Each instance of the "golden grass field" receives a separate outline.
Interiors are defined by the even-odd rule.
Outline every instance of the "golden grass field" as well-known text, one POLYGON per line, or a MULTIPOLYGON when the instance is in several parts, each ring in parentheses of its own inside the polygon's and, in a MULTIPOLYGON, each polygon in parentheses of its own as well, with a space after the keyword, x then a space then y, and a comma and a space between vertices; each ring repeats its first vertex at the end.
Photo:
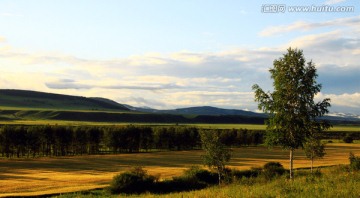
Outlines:
MULTIPOLYGON (((155 126, 174 126, 174 124, 168 123, 169 124, 159 123, 130 123, 108 122, 96 122, 76 121, 72 121, 50 120, 40 120, 34 119, 36 120, 24 120, 4 121, 0 121, 0 125, 54 125, 77 126, 104 126, 115 125, 119 126, 124 125, 128 125, 132 124, 134 125, 155 126)), ((178 124, 184 126, 192 126, 200 128, 213 129, 239 129, 244 128, 242 129, 257 130, 265 130, 267 125, 261 124, 178 124)), ((336 125, 329 129, 332 131, 337 131, 341 132, 343 131, 356 132, 360 132, 360 125, 336 125)))
MULTIPOLYGON (((134 166, 142 166, 152 175, 160 174, 162 179, 174 177, 181 174, 183 170, 193 165, 202 165, 201 150, 194 151, 173 151, 146 153, 110 155, 99 155, 55 158, 21 159, 0 159, 0 196, 21 196, 38 195, 71 192, 106 187, 109 183, 113 176, 134 166)), ((277 148, 270 150, 264 147, 246 147, 233 149, 232 158, 229 164, 230 168, 243 169, 248 169, 251 167, 261 166, 269 161, 279 161, 288 169, 288 152, 277 148)), ((360 156, 360 144, 332 143, 327 145, 327 155, 322 159, 315 162, 315 166, 326 166, 340 164, 348 164, 348 158, 350 150, 360 156)), ((295 168, 309 167, 310 162, 305 158, 302 149, 295 152, 295 168)))

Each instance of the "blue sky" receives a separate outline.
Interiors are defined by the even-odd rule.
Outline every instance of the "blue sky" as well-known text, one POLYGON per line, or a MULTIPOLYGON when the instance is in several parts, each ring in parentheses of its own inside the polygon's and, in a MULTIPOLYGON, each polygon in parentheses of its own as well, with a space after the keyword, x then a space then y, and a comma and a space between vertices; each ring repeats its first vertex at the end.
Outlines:
POLYGON ((268 70, 272 65, 273 60, 278 58, 290 47, 303 49, 307 60, 312 60, 317 66, 319 76, 318 80, 323 86, 322 92, 316 96, 316 101, 329 96, 332 100, 331 112, 344 112, 360 114, 360 33, 360 2, 341 0, 291 1, 253 1, 171 0, 125 0, 111 1, 69 0, 40 1, 0 0, 0 88, 24 89, 85 96, 104 97, 135 106, 147 106, 162 109, 206 105, 228 108, 256 110, 251 86, 256 83, 265 89, 272 89, 268 70), (329 12, 324 11, 310 12, 290 12, 294 6, 303 6, 354 9, 349 11, 329 12), (268 8, 269 4, 286 8, 283 12, 275 13, 262 12, 263 8, 268 8))

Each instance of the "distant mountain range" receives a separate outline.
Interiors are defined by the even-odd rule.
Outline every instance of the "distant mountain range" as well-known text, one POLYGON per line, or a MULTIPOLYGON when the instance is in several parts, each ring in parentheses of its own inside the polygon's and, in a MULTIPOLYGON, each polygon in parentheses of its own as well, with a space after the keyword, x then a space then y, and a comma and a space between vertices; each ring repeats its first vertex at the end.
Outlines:
MULTIPOLYGON (((163 114, 186 115, 190 116, 201 115, 224 116, 242 116, 258 118, 262 118, 264 119, 268 117, 265 113, 257 113, 249 111, 240 110, 232 109, 225 109, 208 106, 182 108, 170 110, 159 110, 146 107, 133 107, 129 105, 123 105, 134 111, 153 113, 159 114, 163 114)), ((322 119, 328 120, 334 123, 342 123, 347 124, 352 123, 356 123, 360 124, 360 116, 353 114, 338 113, 334 113, 327 116, 322 117, 322 119)))
POLYGON ((159 110, 146 107, 133 107, 128 105, 124 105, 128 108, 135 111, 153 113, 173 114, 186 115, 214 115, 218 116, 223 115, 237 115, 253 117, 267 117, 265 114, 248 111, 232 109, 225 109, 209 106, 191 107, 185 108, 181 108, 170 110, 159 110))
MULTIPOLYGON (((121 104, 109 99, 97 97, 91 97, 91 98, 76 96, 48 93, 24 90, 18 90, 0 89, 0 119, 25 119, 29 118, 44 119, 76 120, 85 121, 112 121, 135 122, 162 122, 167 123, 171 122, 188 123, 263 123, 267 116, 266 114, 234 109, 225 109, 208 106, 181 108, 169 110, 159 110, 146 107, 135 107, 125 104, 121 104), (8 110, 13 108, 30 110, 32 111, 20 112, 15 113, 8 110), (42 112, 34 111, 36 109, 42 112), (65 112, 72 111, 72 113, 65 112)), ((326 116, 322 118, 329 120, 334 123, 351 123, 360 124, 360 116, 351 114, 337 113, 330 116, 326 116)))

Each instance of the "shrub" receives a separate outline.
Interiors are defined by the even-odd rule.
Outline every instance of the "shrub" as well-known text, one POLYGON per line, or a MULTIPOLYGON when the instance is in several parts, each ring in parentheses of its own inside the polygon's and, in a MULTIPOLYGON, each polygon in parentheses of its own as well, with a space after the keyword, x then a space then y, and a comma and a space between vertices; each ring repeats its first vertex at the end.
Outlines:
POLYGON ((265 164, 263 168, 263 173, 266 179, 271 179, 275 177, 276 176, 283 175, 285 172, 285 170, 282 164, 278 162, 269 162, 265 164))
POLYGON ((249 170, 232 170, 232 176, 236 179, 249 178, 256 177, 261 174, 262 168, 255 168, 253 167, 249 170))
POLYGON ((351 134, 347 134, 343 139, 344 142, 347 143, 353 143, 353 139, 354 140, 351 134))
POLYGON ((218 176, 217 174, 201 168, 197 166, 194 166, 184 171, 183 175, 178 177, 174 177, 170 180, 166 180, 159 182, 154 183, 152 187, 151 192, 156 193, 165 193, 178 192, 196 190, 202 189, 210 185, 217 184, 218 182, 218 176))
POLYGON ((203 182, 199 182, 190 178, 188 178, 183 176, 181 177, 175 177, 170 180, 167 180, 155 183, 155 184, 151 190, 155 193, 167 193, 178 192, 196 190, 202 189, 208 186, 204 183, 203 182))
POLYGON ((200 182, 202 182, 208 184, 214 184, 218 183, 218 178, 217 174, 204 169, 202 169, 196 166, 194 166, 184 171, 184 177, 189 178, 187 179, 194 180, 200 182))
POLYGON ((351 151, 349 157, 350 165, 350 169, 352 170, 356 170, 354 171, 360 170, 360 157, 356 157, 351 151))
POLYGON ((115 176, 114 177, 111 183, 109 188, 110 192, 114 194, 117 193, 140 193, 150 190, 156 178, 153 176, 148 175, 145 170, 144 170, 140 167, 136 167, 131 170, 120 174, 115 176))
POLYGON ((315 176, 313 177, 321 177, 322 175, 321 168, 317 168, 313 175, 315 176))
POLYGON ((334 166, 331 171, 332 173, 332 174, 336 175, 343 174, 345 172, 349 172, 350 170, 350 166, 348 165, 341 164, 334 166))

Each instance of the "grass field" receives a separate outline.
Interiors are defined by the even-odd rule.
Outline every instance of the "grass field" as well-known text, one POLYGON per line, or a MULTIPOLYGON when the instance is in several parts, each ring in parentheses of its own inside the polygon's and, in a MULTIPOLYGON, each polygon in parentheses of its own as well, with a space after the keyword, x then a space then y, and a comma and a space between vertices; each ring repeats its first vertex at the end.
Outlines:
MULTIPOLYGON (((132 124, 136 125, 157 126, 170 126, 176 124, 156 123, 131 123, 126 122, 122 123, 116 122, 92 122, 70 121, 48 120, 25 120, 3 121, 0 120, 0 124, 15 125, 48 125, 46 124, 53 125, 86 126, 96 126, 123 125, 127 125, 132 124)), ((259 124, 178 124, 184 126, 193 126, 201 128, 212 129, 240 129, 240 128, 252 130, 265 130, 267 125, 259 124)), ((356 132, 360 132, 360 125, 334 125, 329 131, 341 131, 356 132)))
MULTIPOLYGON (((160 174, 162 179, 180 175, 183 170, 193 165, 202 165, 201 157, 202 151, 198 150, 196 151, 184 151, 162 152, 131 154, 71 157, 57 158, 21 159, 0 159, 0 196, 23 196, 47 194, 71 192, 97 188, 106 187, 114 175, 133 166, 142 166, 153 175, 160 174)), ((248 169, 251 167, 261 166, 269 161, 279 161, 288 169, 288 152, 277 148, 270 150, 264 147, 235 148, 229 167, 239 169, 248 169)), ((328 145, 324 159, 315 162, 315 166, 325 166, 348 163, 348 156, 350 151, 354 152, 356 155, 360 155, 360 144, 349 144, 333 143, 328 145)), ((303 151, 300 150, 295 152, 295 168, 305 167, 309 167, 310 163, 304 156, 303 151)))
POLYGON ((58 196, 59 198, 98 197, 106 197, 153 198, 209 198, 213 197, 220 198, 233 198, 237 197, 246 198, 262 197, 260 198, 271 197, 285 198, 306 197, 318 197, 357 198, 360 196, 360 190, 359 186, 360 178, 360 171, 350 172, 345 167, 340 165, 325 168, 321 168, 321 176, 311 176, 310 170, 298 169, 300 170, 295 170, 295 178, 293 181, 289 181, 286 174, 269 181, 263 177, 239 179, 228 185, 216 186, 209 187, 201 190, 196 190, 188 192, 181 192, 166 194, 156 194, 146 193, 139 195, 129 195, 123 194, 117 195, 113 195, 108 191, 104 189, 98 190, 94 190, 87 192, 83 192, 71 193, 58 196))
MULTIPOLYGON (((332 167, 328 168, 322 169, 322 176, 309 179, 310 178, 308 171, 298 170, 300 171, 295 171, 295 180, 292 182, 283 177, 268 181, 261 178, 241 180, 232 184, 220 187, 216 186, 196 191, 175 193, 161 195, 145 194, 140 197, 147 198, 153 197, 160 198, 185 198, 183 197, 200 198, 214 197, 221 198, 232 198, 239 197, 243 198, 266 197, 292 198, 297 197, 319 197, 358 198, 360 195, 359 181, 360 183, 360 172, 348 173, 340 167, 332 167)), ((105 191, 99 192, 101 197, 107 197, 117 197, 109 194, 105 191)), ((77 197, 76 193, 75 196, 71 195, 63 196, 66 197, 77 197)), ((128 197, 138 197, 140 196, 134 195, 128 197)))
MULTIPOLYGON (((266 129, 266 125, 250 124, 195 124, 192 126, 197 126, 201 128, 210 128, 227 129, 231 129, 236 128, 234 129, 244 128, 252 130, 264 130, 266 129)), ((346 125, 336 125, 331 128, 330 131, 345 131, 360 132, 360 126, 346 125)))

